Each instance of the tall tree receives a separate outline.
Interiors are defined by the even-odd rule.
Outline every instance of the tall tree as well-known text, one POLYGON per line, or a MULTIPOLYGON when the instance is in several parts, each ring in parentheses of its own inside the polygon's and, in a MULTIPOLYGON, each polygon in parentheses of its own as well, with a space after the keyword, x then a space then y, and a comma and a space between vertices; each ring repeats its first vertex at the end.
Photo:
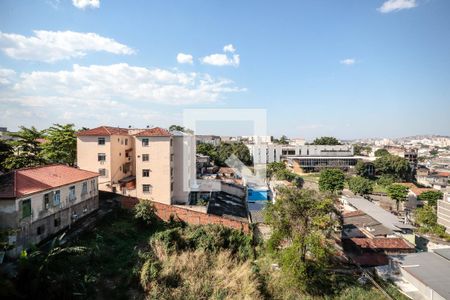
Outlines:
POLYGON ((321 171, 319 179, 319 189, 324 192, 327 191, 333 193, 339 192, 343 190, 345 181, 345 177, 344 172, 338 169, 327 169, 322 171, 321 171))
POLYGON ((323 136, 324 137, 317 138, 314 140, 312 144, 315 145, 341 145, 341 144, 335 137, 331 137, 323 136))
POLYGON ((437 203, 437 199, 438 200, 443 198, 443 193, 439 191, 435 191, 432 190, 424 192, 418 196, 418 199, 422 201, 427 201, 427 204, 433 207, 436 207, 437 203))
POLYGON ((353 193, 361 195, 365 195, 370 194, 373 190, 373 183, 371 180, 361 177, 357 176, 349 179, 348 182, 349 188, 353 193))
POLYGON ((286 170, 286 166, 284 162, 273 162, 268 164, 267 163, 266 174, 267 178, 271 178, 273 175, 282 170, 286 170))
POLYGON ((393 184, 387 187, 387 193, 390 198, 396 201, 396 208, 398 212, 399 210, 399 205, 401 201, 405 201, 408 194, 408 188, 402 185, 398 184, 393 184))
POLYGON ((332 243, 330 239, 333 226, 337 223, 333 217, 334 207, 332 199, 324 197, 314 190, 302 190, 294 188, 279 188, 276 204, 268 204, 264 212, 265 222, 272 228, 272 234, 268 242, 269 248, 276 253, 280 260, 282 271, 289 280, 303 290, 315 293, 324 293, 320 289, 324 276, 323 272, 328 264, 333 252, 332 243), (283 247, 280 245, 288 245, 283 247))
POLYGON ((373 164, 367 162, 361 161, 363 160, 358 160, 357 164, 355 166, 355 171, 357 175, 368 178, 369 176, 370 178, 372 174, 369 173, 369 170, 370 166, 373 170, 373 164))
POLYGON ((3 163, 3 167, 8 170, 16 169, 26 167, 42 165, 46 162, 42 154, 42 148, 41 139, 44 138, 44 134, 33 126, 31 128, 27 128, 23 126, 21 126, 19 131, 15 133, 10 133, 10 136, 16 139, 16 140, 11 141, 11 146, 13 147, 15 154, 8 157, 3 163))
POLYGON ((382 175, 390 175, 397 179, 401 179, 403 180, 407 179, 410 174, 411 174, 411 170, 409 162, 404 158, 397 156, 392 155, 384 155, 377 158, 374 162, 375 169, 377 174, 382 175))
POLYGON ((77 145, 74 124, 67 124, 63 125, 59 124, 55 124, 46 130, 46 141, 43 145, 43 153, 48 161, 54 163, 59 163, 74 166, 76 159, 76 151, 77 145))
POLYGON ((13 149, 13 148, 10 143, 10 142, 0 139, 0 171, 7 171, 6 168, 3 167, 3 165, 6 159, 14 154, 13 149))
POLYGON ((375 154, 376 157, 382 157, 380 156, 390 155, 390 153, 388 152, 389 151, 383 148, 380 149, 377 149, 374 154, 375 154))

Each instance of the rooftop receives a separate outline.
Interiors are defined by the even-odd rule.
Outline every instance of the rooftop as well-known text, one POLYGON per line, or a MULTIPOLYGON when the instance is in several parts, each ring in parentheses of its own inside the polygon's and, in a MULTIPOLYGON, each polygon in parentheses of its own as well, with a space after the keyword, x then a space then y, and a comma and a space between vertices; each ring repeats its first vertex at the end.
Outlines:
POLYGON ((432 289, 445 299, 450 299, 450 286, 449 282, 450 274, 450 262, 449 258, 450 254, 450 249, 441 249, 434 252, 425 252, 406 255, 401 259, 402 269, 407 272, 432 289))
POLYGON ((135 136, 144 137, 155 137, 153 136, 162 137, 169 137, 173 135, 167 130, 159 127, 153 127, 155 128, 146 129, 139 132, 135 134, 135 136))
POLYGON ((10 199, 17 198, 31 194, 66 185, 88 179, 96 177, 100 174, 71 167, 64 165, 49 165, 47 166, 42 166, 16 170, 0 176, 0 199, 10 199))
POLYGON ((116 127, 106 126, 101 126, 96 128, 84 130, 77 132, 77 136, 102 136, 121 135, 128 135, 128 129, 116 127))
POLYGON ((397 183, 400 185, 407 187, 417 196, 418 196, 423 193, 429 191, 434 191, 434 189, 430 188, 421 188, 417 186, 413 183, 397 183))
POLYGON ((414 249, 414 246, 410 244, 401 238, 372 238, 374 239, 368 238, 351 238, 350 240, 359 247, 363 249, 387 249, 385 250, 396 249, 394 250, 400 249, 407 250, 414 249))
POLYGON ((350 205, 354 207, 358 210, 362 211, 371 217, 379 222, 384 226, 389 229, 393 231, 400 231, 403 229, 414 229, 414 226, 407 224, 401 223, 398 218, 398 217, 388 212, 382 208, 371 202, 361 197, 350 197, 342 196, 342 199, 346 200, 350 205))

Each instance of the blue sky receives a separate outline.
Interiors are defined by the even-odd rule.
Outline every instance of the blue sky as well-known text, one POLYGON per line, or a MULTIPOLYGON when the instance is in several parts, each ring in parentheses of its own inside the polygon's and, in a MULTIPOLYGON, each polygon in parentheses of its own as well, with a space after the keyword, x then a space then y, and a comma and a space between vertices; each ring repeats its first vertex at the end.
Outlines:
MULTIPOLYGON (((53 123, 74 123, 78 126, 92 127, 102 124, 141 127, 147 125, 167 126, 173 123, 181 123, 183 108, 267 108, 269 134, 311 138, 322 135, 333 135, 340 138, 393 137, 417 134, 450 134, 450 0, 390 0, 228 1, 176 1, 50 0, 34 1, 2 0, 0 7, 0 125, 15 129, 20 125, 46 127, 53 123)), ((208 127, 221 134, 237 134, 240 129, 228 124, 208 127)), ((242 128, 243 134, 247 134, 247 128, 242 128)))

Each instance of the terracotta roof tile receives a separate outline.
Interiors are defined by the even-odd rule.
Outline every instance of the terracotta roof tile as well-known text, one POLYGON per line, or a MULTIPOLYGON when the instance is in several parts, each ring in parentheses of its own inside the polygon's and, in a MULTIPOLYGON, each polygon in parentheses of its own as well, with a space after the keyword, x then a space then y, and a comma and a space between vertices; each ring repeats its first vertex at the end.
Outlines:
POLYGON ((370 249, 405 249, 409 250, 414 248, 414 247, 401 238, 372 238, 374 239, 368 238, 351 238, 350 240, 356 245, 361 248, 370 249))
POLYGON ((169 137, 173 135, 167 130, 159 127, 153 127, 155 128, 147 129, 146 129, 135 134, 135 136, 146 137, 158 136, 161 137, 169 137))
POLYGON ((96 128, 85 130, 79 131, 76 136, 102 136, 121 135, 129 135, 128 130, 128 129, 116 127, 106 126, 101 126, 96 128))
POLYGON ((47 166, 43 166, 16 170, 0 176, 0 198, 16 198, 35 193, 81 181, 96 177, 100 174, 71 167, 64 165, 49 165, 47 166))
POLYGON ((425 192, 430 191, 434 191, 434 189, 430 188, 421 188, 412 183, 399 183, 397 184, 402 185, 409 188, 416 196, 418 196, 425 192))

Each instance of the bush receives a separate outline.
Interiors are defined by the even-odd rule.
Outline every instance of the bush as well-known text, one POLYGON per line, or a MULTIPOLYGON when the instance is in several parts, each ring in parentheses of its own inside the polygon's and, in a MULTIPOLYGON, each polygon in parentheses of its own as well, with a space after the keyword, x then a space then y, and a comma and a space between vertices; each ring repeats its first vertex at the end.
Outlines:
POLYGON ((135 219, 144 224, 149 225, 157 223, 158 218, 157 218, 153 204, 149 200, 139 199, 139 203, 135 205, 134 210, 134 219, 135 219))
POLYGON ((383 175, 377 180, 377 184, 383 186, 383 187, 387 187, 391 185, 395 182, 395 178, 393 176, 389 175, 383 175))
POLYGON ((140 273, 140 283, 142 287, 146 290, 148 289, 148 285, 153 281, 157 280, 159 276, 161 269, 161 265, 158 260, 152 259, 147 259, 142 266, 140 273))

